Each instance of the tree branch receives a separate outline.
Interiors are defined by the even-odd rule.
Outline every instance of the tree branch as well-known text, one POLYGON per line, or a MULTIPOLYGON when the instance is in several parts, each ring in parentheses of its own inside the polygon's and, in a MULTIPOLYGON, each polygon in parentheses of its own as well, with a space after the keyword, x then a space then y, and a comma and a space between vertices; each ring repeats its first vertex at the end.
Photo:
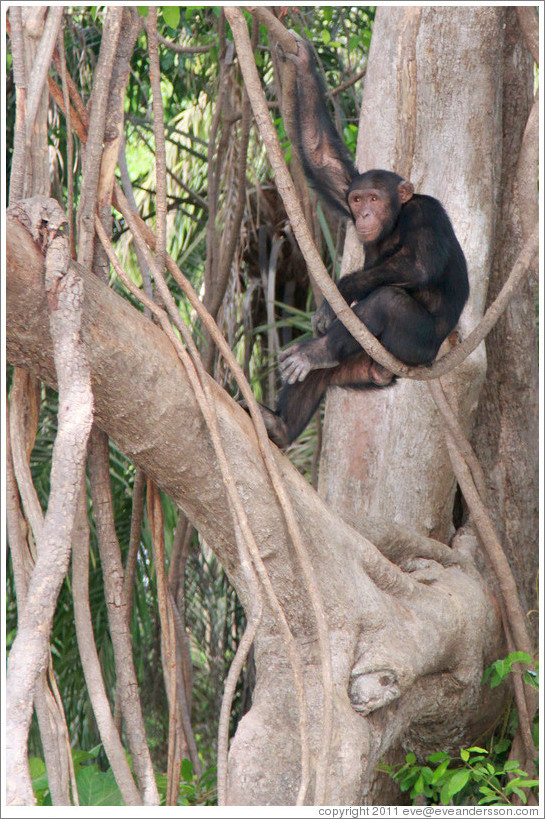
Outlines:
POLYGON ((24 44, 21 7, 11 6, 8 12, 8 24, 10 24, 10 35, 13 64, 13 72, 16 90, 16 111, 13 144, 13 152, 10 177, 9 203, 13 204, 23 197, 26 166, 27 149, 26 144, 25 128, 27 89, 27 83, 24 56, 24 44))
POLYGON ((94 636, 89 600, 89 530, 87 518, 86 499, 82 485, 81 495, 73 542, 72 581, 75 626, 79 652, 88 692, 102 743, 124 801, 126 805, 142 805, 142 800, 134 781, 126 756, 110 707, 106 692, 94 636))
POLYGON ((94 217, 98 195, 98 189, 105 132, 105 125, 111 75, 122 24, 123 8, 108 7, 106 14, 98 64, 94 73, 93 92, 84 160, 84 170, 81 187, 78 211, 78 261, 86 267, 91 267, 93 259, 94 217))
POLYGON ((116 676, 116 690, 118 694, 134 769, 144 805, 159 804, 159 797, 154 777, 152 763, 149 751, 140 700, 138 683, 132 653, 132 636, 127 608, 127 601, 123 591, 124 574, 120 548, 115 528, 109 470, 109 446, 107 436, 95 426, 91 433, 88 451, 89 476, 95 523, 104 579, 104 590, 113 648, 116 676))
POLYGON ((83 285, 76 272, 69 267, 69 253, 65 238, 56 234, 66 220, 56 201, 41 198, 34 210, 24 210, 24 201, 20 202, 16 212, 24 219, 32 219, 31 228, 46 241, 46 290, 55 367, 59 392, 58 430, 53 452, 50 499, 43 526, 37 542, 37 560, 29 582, 27 597, 20 617, 18 632, 9 656, 6 688, 7 720, 6 724, 8 781, 8 803, 13 804, 28 804, 32 791, 27 756, 27 739, 30 726, 35 686, 39 676, 47 667, 49 655, 49 636, 58 594, 68 568, 79 487, 84 468, 87 441, 91 426, 93 403, 89 370, 81 340, 81 324, 83 301, 83 285))

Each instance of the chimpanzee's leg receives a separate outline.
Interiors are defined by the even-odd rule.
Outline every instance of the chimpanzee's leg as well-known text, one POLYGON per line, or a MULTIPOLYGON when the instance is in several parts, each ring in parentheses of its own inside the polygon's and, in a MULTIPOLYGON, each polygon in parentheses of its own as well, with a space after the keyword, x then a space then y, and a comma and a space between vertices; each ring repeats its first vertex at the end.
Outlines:
POLYGON ((308 373, 305 379, 291 384, 286 382, 280 392, 276 412, 262 406, 261 409, 269 437, 281 448, 287 447, 303 430, 307 425, 317 409, 330 381, 334 369, 316 369, 308 373))
MULTIPOLYGON (((388 351, 406 364, 415 365, 431 363, 438 351, 442 338, 437 338, 434 320, 427 310, 404 290, 394 287, 384 286, 374 291, 366 298, 353 306, 354 311, 388 351)), ((283 379, 289 384, 304 380, 312 370, 334 367, 362 348, 339 320, 335 319, 329 327, 326 334, 318 338, 296 343, 279 355, 280 368, 283 379)))
MULTIPOLYGON (((422 304, 413 299, 410 294, 400 288, 385 286, 372 292, 368 297, 354 305, 352 309, 387 350, 400 360, 411 366, 431 363, 438 351, 442 339, 437 339, 434 319, 422 304)), ((327 347, 326 357, 330 360, 342 361, 361 347, 339 320, 335 318, 324 337, 327 347)))
POLYGON ((359 351, 335 367, 311 370, 303 380, 285 384, 281 391, 275 412, 265 407, 261 407, 269 437, 283 449, 296 438, 305 428, 317 409, 324 394, 329 386, 337 386, 361 388, 366 386, 371 387, 384 387, 392 383, 394 378, 392 374, 373 361, 367 353, 359 348, 359 351))

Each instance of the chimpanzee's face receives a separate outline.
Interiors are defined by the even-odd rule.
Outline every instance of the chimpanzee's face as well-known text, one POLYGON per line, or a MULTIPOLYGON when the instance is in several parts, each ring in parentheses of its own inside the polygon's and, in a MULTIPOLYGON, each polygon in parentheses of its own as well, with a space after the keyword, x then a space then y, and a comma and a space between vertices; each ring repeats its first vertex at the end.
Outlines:
POLYGON ((367 187, 363 184, 350 191, 348 198, 348 203, 354 220, 356 231, 360 240, 365 244, 373 243, 384 236, 388 235, 392 228, 399 211, 399 206, 392 202, 390 193, 382 187, 367 187))
POLYGON ((392 173, 385 171, 371 171, 357 177, 353 182, 349 190, 347 199, 359 239, 365 244, 372 244, 389 236, 393 230, 400 212, 401 206, 413 196, 414 189, 411 183, 392 173))

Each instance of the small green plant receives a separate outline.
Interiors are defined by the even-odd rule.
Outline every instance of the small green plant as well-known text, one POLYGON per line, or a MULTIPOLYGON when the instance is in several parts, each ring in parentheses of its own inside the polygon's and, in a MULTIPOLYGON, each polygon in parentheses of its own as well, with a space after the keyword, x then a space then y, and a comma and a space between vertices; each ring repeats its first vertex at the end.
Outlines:
POLYGON ((510 673, 518 673, 516 669, 512 669, 514 664, 524 664, 530 667, 523 670, 523 679, 527 684, 536 689, 539 687, 538 676, 539 667, 536 661, 534 670, 533 666, 534 662, 531 656, 527 652, 517 651, 510 654, 504 659, 496 660, 490 667, 486 669, 483 675, 482 683, 488 683, 492 689, 500 685, 510 673))
MULTIPOLYGON (((426 758, 433 766, 416 764, 416 756, 412 753, 407 754, 405 763, 398 766, 381 765, 380 769, 390 774, 398 783, 402 791, 410 791, 410 795, 413 800, 424 797, 427 804, 455 805, 470 804, 486 805, 499 804, 511 804, 511 798, 515 793, 526 805, 527 797, 523 789, 537 790, 538 781, 528 778, 526 772, 522 771, 517 761, 501 763, 494 762, 486 749, 476 746, 460 750, 460 756, 454 758, 443 752, 433 754, 426 758)), ((495 750, 506 750, 502 747, 498 749, 499 742, 495 750)), ((510 744, 505 739, 506 747, 510 744)))
MULTIPOLYGON (((211 806, 217 805, 216 784, 216 770, 215 766, 204 771, 199 778, 194 773, 192 762, 184 757, 182 761, 178 805, 184 806, 197 805, 211 806)), ((166 803, 167 777, 163 774, 157 774, 156 779, 162 806, 166 803)))
MULTIPOLYGON (((518 761, 508 761, 508 754, 511 747, 511 740, 505 737, 494 742, 491 752, 477 745, 460 751, 459 757, 452 757, 443 752, 437 752, 427 757, 427 762, 434 766, 417 764, 415 754, 406 754, 405 762, 397 766, 379 765, 379 770, 387 773, 397 781, 402 792, 409 791, 412 799, 426 800, 426 804, 483 805, 511 804, 513 795, 518 796, 525 805, 527 801, 527 790, 536 791, 539 785, 538 780, 529 778, 527 773, 520 768, 518 761)), ((538 666, 530 655, 524 652, 513 652, 506 657, 493 663, 483 674, 482 683, 494 688, 501 684, 510 674, 522 674, 524 681, 534 688, 538 689, 538 666)), ((537 718, 534 727, 536 747, 538 735, 537 718)))

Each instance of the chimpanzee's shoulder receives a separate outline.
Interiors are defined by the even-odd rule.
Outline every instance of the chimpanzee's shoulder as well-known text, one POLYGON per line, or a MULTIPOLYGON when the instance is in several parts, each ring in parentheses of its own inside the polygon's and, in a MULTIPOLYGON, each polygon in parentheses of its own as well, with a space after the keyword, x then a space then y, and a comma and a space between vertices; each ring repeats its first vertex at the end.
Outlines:
POLYGON ((443 206, 440 201, 433 197, 425 194, 415 194, 403 205, 402 212, 405 223, 414 227, 428 225, 434 227, 438 227, 449 221, 443 206))

